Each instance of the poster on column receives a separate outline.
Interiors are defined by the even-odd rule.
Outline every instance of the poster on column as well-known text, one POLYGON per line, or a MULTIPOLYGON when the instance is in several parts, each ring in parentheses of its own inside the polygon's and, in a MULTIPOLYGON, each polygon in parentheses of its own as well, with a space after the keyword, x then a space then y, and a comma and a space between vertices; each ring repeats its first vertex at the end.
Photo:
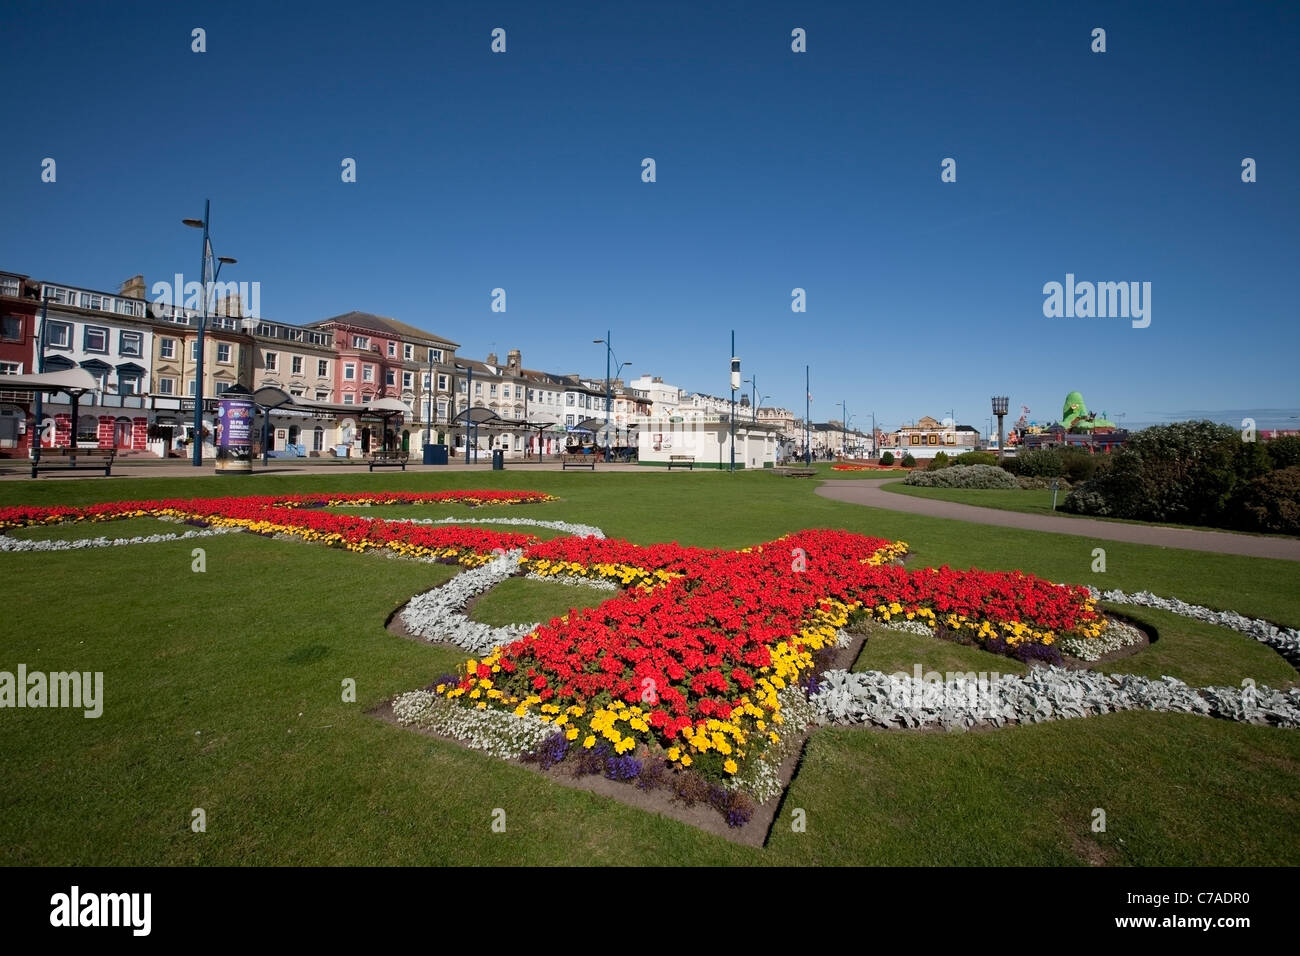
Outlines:
POLYGON ((219 403, 218 420, 219 448, 231 451, 246 451, 251 447, 253 414, 253 402, 245 399, 228 399, 222 398, 219 403))

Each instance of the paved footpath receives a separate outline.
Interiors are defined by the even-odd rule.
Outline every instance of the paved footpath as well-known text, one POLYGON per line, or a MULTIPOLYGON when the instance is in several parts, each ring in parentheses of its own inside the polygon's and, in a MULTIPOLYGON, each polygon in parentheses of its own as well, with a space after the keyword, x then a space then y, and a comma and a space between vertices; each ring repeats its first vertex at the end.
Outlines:
POLYGON ((1171 548, 1226 554, 1300 561, 1300 539, 1240 534, 1228 532, 1124 523, 1077 517, 1038 515, 969 505, 890 492, 880 486, 893 483, 866 479, 825 481, 817 490, 818 494, 834 500, 889 510, 982 524, 1171 548))

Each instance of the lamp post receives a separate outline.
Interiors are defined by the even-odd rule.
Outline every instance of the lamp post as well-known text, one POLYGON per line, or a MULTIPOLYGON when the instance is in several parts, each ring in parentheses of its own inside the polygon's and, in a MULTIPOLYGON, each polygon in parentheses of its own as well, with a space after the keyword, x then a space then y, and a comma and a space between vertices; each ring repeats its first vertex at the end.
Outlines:
POLYGON ((843 399, 840 403, 842 412, 842 446, 841 450, 842 454, 847 454, 847 444, 848 416, 846 403, 843 399))
POLYGON ((1001 461, 1003 457, 1003 436, 1004 416, 1008 413, 1009 397, 1005 396, 994 396, 992 399, 992 409, 993 415, 997 417, 998 425, 998 460, 1001 461))
MULTIPOLYGON (((466 465, 470 465, 470 436, 471 426, 470 413, 472 409, 472 397, 473 393, 472 384, 472 366, 466 366, 455 364, 455 369, 467 371, 467 402, 465 423, 466 443, 466 465)), ((477 458, 477 447, 475 447, 475 461, 477 458)), ((475 445, 477 445, 477 437, 475 433, 475 445)))
POLYGON ((734 473, 735 469, 735 417, 736 393, 741 384, 740 360, 735 353, 735 334, 733 329, 731 335, 731 349, 730 378, 731 400, 729 420, 730 436, 730 471, 734 473))
POLYGON ((805 466, 811 466, 810 426, 810 404, 811 400, 810 385, 810 366, 806 365, 805 369, 806 377, 806 383, 805 440, 805 466))
MULTIPOLYGON (((610 460, 610 433, 612 398, 611 363, 616 357, 612 349, 612 338, 610 330, 607 330, 606 338, 593 340, 593 344, 606 344, 605 407, 605 462, 610 460)), ((614 375, 621 374, 621 368, 631 365, 630 361, 618 363, 614 375)))
POLYGON ((872 420, 871 453, 873 458, 878 456, 877 434, 876 417, 873 410, 871 413, 872 420))
MULTIPOLYGON (((40 330, 37 337, 37 355, 36 370, 39 375, 44 373, 47 318, 47 306, 49 299, 48 292, 43 292, 42 299, 40 322, 40 330)), ((35 426, 33 446, 33 460, 39 463, 43 428, 43 392, 38 390, 35 394, 35 426)), ((76 421, 72 425, 73 446, 75 447, 76 421)))
MULTIPOLYGON (((182 220, 184 225, 203 230, 203 239, 201 263, 202 291, 203 298, 196 343, 196 379, 193 436, 192 464, 196 467, 202 466, 202 429, 204 350, 209 291, 210 285, 217 280, 222 265, 237 263, 233 257, 213 257, 210 240, 210 200, 206 200, 203 220, 188 218, 182 220)), ((181 292, 176 290, 175 295, 179 298, 181 292)))
POLYGON ((430 350, 429 357, 429 370, 426 382, 426 424, 425 447, 429 446, 431 435, 432 403, 434 379, 434 364, 432 358, 432 353, 430 350))

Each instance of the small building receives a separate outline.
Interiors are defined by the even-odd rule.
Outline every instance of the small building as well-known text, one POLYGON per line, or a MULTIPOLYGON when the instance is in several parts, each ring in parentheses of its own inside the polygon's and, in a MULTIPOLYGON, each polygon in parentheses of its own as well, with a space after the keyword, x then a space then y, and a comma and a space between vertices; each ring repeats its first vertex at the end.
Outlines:
MULTIPOLYGON (((677 415, 666 417, 647 417, 639 419, 635 430, 639 464, 662 467, 671 464, 673 456, 693 456, 695 468, 729 469, 731 465, 731 421, 723 416, 694 415, 689 417, 677 415)), ((738 416, 735 423, 735 465, 737 469, 775 468, 781 434, 779 426, 738 416)))

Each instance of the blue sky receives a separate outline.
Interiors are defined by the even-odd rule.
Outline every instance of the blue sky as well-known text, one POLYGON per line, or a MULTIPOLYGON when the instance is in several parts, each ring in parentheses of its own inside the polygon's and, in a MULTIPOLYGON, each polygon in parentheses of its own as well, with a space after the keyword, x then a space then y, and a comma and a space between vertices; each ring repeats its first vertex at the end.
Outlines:
POLYGON ((730 330, 763 395, 803 412, 804 364, 812 365, 813 418, 837 418, 844 399, 856 424, 955 415, 983 430, 995 392, 1052 420, 1070 389, 1127 423, 1165 420, 1188 411, 1270 410, 1260 426, 1299 415, 1296 271, 1300 242, 1299 8, 1294 4, 1143 3, 1045 4, 681 3, 124 4, 12 3, 0 55, 10 134, 1 155, 0 268, 108 290, 138 271, 149 283, 198 270, 199 234, 179 224, 211 198, 215 252, 240 259, 221 278, 260 282, 262 315, 302 323, 355 309, 393 316, 461 343, 468 356, 521 348, 528 367, 603 376, 604 348, 591 343, 610 329, 618 359, 692 390, 725 392, 730 330), (1124 318, 1044 318, 1042 285, 1070 274, 1079 280, 1151 282, 1151 325, 1139 330, 1124 318), (493 27, 507 30, 507 53, 489 52, 493 27), (1258 161, 1258 183, 1241 182, 1242 158, 1258 161), (357 183, 340 182, 342 158, 356 158, 357 183), (192 28, 207 30, 207 53, 190 52, 192 28), (57 183, 40 182, 42 158, 57 160, 57 183), (808 53, 791 52, 792 28, 806 29, 808 53), (806 289, 807 313, 791 313, 792 288, 806 289), (940 161, 956 159, 957 182, 940 182, 940 161), (1106 53, 1090 52, 1092 28, 1106 29, 1106 53), (656 159, 657 183, 641 182, 642 158, 656 159), (491 289, 506 289, 507 312, 491 312, 491 289))

